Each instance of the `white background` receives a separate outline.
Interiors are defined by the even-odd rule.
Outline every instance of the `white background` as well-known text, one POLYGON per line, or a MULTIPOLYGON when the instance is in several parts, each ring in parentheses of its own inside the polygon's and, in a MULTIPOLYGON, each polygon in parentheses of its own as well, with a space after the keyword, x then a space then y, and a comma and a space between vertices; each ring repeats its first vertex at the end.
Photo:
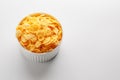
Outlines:
POLYGON ((0 0, 0 80, 120 80, 120 0, 0 0), (30 63, 27 61, 22 57, 18 47, 18 42, 15 36, 15 28, 22 18, 29 14, 33 13, 36 12, 45 12, 51 14, 57 18, 61 23, 63 27, 64 34, 60 52, 59 53, 55 59, 49 62, 41 64, 38 64, 30 63))

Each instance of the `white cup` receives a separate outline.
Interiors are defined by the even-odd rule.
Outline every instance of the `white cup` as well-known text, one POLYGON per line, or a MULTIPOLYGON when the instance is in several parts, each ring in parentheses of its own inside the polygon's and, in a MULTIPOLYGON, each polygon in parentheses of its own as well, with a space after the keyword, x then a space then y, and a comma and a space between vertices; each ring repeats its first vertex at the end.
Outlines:
POLYGON ((55 57, 58 53, 60 48, 60 45, 59 45, 51 51, 50 52, 40 53, 35 53, 28 50, 24 48, 20 45, 20 48, 21 52, 26 59, 33 62, 46 62, 50 60, 55 57))

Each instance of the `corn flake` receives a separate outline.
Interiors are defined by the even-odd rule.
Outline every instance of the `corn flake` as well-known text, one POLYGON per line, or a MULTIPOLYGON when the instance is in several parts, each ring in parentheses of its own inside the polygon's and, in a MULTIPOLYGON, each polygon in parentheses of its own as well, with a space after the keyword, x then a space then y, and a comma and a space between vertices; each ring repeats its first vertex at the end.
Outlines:
POLYGON ((17 27, 16 30, 16 36, 18 39, 18 40, 22 46, 28 50, 29 50, 36 53, 42 53, 50 51, 54 49, 60 42, 62 38, 62 29, 60 24, 53 16, 43 13, 35 13, 37 14, 32 14, 24 18, 17 27))

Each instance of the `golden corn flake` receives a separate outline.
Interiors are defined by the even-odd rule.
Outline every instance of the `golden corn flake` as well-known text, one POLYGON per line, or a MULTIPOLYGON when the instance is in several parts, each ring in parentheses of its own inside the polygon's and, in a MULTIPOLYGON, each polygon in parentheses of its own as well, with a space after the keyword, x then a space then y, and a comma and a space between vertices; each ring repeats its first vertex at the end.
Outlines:
POLYGON ((62 38, 62 29, 60 24, 53 16, 43 13, 35 13, 37 14, 32 14, 24 18, 17 27, 16 30, 16 36, 18 39, 18 40, 23 47, 30 51, 37 53, 42 53, 47 52, 52 50, 58 46, 62 38))
POLYGON ((17 30, 16 33, 17 38, 21 37, 22 33, 21 30, 17 30))
POLYGON ((38 41, 35 43, 35 47, 37 48, 40 47, 41 43, 42 42, 38 41))

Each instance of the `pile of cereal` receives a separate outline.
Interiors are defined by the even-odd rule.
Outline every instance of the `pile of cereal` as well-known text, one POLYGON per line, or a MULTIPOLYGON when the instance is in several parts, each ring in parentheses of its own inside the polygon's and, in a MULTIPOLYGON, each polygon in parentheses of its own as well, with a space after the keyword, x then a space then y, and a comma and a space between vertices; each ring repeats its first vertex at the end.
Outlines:
POLYGON ((23 19, 17 27, 16 30, 16 36, 21 45, 28 50, 29 50, 36 53, 41 53, 48 52, 52 50, 58 46, 62 38, 62 29, 60 24, 53 16, 43 13, 35 13, 37 14, 33 14, 28 16, 23 19))

